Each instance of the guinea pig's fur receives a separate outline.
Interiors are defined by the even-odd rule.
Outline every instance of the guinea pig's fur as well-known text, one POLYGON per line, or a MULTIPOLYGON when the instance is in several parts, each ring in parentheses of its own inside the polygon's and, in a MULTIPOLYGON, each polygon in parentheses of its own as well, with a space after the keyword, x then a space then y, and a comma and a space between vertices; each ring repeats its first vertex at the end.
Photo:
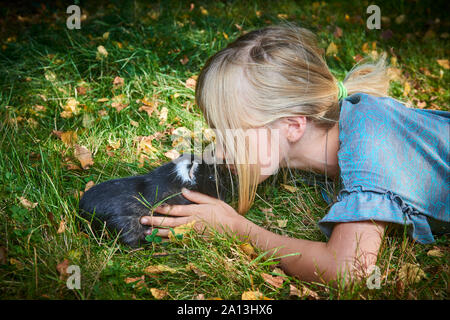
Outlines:
POLYGON ((224 180, 223 167, 216 165, 219 170, 216 171, 213 164, 207 164, 191 154, 184 154, 178 158, 157 168, 149 173, 144 175, 111 180, 95 185, 85 192, 79 203, 79 212, 81 216, 92 222, 92 226, 96 229, 103 226, 104 221, 108 230, 120 232, 120 241, 132 247, 137 247, 144 243, 146 233, 151 227, 143 225, 139 221, 142 216, 150 215, 152 207, 160 202, 170 204, 193 204, 179 193, 182 187, 193 190, 224 200, 226 195, 226 188, 223 184, 224 180))

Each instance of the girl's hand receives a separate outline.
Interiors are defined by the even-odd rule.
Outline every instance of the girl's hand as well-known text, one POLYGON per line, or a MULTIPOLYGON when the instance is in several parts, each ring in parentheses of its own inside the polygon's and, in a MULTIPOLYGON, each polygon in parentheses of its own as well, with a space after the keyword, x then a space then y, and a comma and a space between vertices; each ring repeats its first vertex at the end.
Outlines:
MULTIPOLYGON (((194 226, 197 231, 203 231, 206 226, 210 226, 220 232, 233 231, 237 220, 242 217, 230 206, 223 201, 198 192, 193 191, 182 188, 183 197, 197 204, 183 205, 162 205, 153 211, 168 216, 143 216, 140 220, 141 224, 148 225, 154 227, 159 228, 157 235, 163 237, 168 237, 170 232, 169 227, 172 228, 189 223, 195 220, 196 222, 194 226)), ((151 234, 152 230, 150 229, 147 234, 151 234)))

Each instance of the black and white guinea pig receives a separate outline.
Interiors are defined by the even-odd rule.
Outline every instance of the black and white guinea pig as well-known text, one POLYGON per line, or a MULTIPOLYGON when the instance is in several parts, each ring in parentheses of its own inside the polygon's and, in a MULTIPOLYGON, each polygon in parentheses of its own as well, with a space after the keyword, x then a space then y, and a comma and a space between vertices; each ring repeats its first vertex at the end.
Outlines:
POLYGON ((92 226, 96 229, 103 227, 104 222, 109 230, 119 232, 121 242, 132 247, 136 247, 144 243, 146 233, 151 227, 143 225, 139 221, 142 216, 149 215, 152 207, 165 199, 162 203, 173 204, 189 204, 193 203, 180 194, 182 187, 206 194, 225 201, 226 189, 224 182, 225 178, 223 165, 216 165, 216 171, 213 164, 207 164, 194 155, 184 154, 178 158, 159 167, 147 174, 106 181, 92 187, 84 193, 79 203, 79 212, 81 216, 92 222, 92 226))

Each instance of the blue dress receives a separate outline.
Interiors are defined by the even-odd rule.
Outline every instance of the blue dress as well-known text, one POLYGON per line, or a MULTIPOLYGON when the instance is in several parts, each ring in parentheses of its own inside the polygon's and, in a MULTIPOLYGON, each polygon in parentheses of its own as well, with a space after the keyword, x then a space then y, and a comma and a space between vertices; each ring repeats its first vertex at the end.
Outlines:
POLYGON ((450 232, 450 199, 449 192, 450 179, 449 162, 450 112, 409 108, 389 97, 375 97, 367 94, 359 93, 342 100, 339 124, 339 134, 340 146, 338 157, 342 187, 337 197, 337 201, 332 205, 328 213, 319 222, 319 227, 329 238, 335 223, 368 220, 388 222, 401 225, 406 225, 408 234, 420 243, 434 243, 433 233, 450 232))

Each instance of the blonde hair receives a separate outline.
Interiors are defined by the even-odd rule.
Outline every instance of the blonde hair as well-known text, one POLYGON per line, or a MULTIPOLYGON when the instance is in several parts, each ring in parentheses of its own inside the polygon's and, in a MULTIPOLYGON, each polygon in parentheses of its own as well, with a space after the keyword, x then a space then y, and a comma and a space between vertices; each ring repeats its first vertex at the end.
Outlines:
MULTIPOLYGON (((318 46, 315 35, 309 30, 292 25, 268 27, 248 32, 208 59, 198 78, 195 95, 197 104, 201 109, 208 124, 220 135, 227 129, 250 128, 265 126, 283 117, 303 115, 320 127, 328 129, 339 120, 338 81, 330 71, 323 56, 323 50, 318 46)), ((343 82, 349 95, 360 92, 378 96, 386 96, 389 84, 384 56, 376 63, 364 63, 354 67, 345 78, 343 82)), ((243 214, 250 208, 254 200, 260 172, 258 165, 249 165, 248 149, 230 154, 238 175, 238 193, 239 197, 238 212, 243 214)), ((218 137, 217 142, 222 150, 231 151, 235 149, 228 140, 218 137)), ((236 134, 237 144, 245 144, 245 134, 241 132, 236 134)))

